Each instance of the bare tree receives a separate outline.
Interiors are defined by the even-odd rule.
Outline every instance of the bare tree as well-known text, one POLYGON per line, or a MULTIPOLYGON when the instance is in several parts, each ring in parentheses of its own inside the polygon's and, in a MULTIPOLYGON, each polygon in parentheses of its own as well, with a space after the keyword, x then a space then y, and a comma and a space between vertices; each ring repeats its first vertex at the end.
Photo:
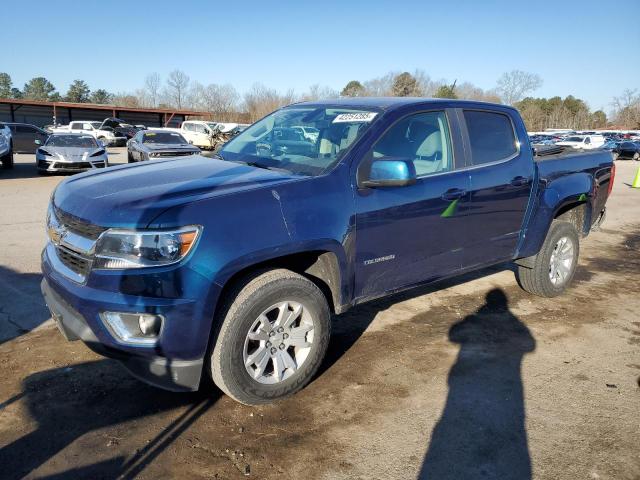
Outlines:
POLYGON ((614 118, 616 123, 622 126, 633 129, 640 128, 640 95, 637 90, 626 89, 619 97, 615 97, 613 101, 614 111, 614 118))
POLYGON ((144 84, 144 88, 146 91, 146 95, 152 107, 156 107, 158 103, 160 94, 161 84, 161 78, 158 73, 154 72, 146 76, 144 84))
POLYGON ((189 84, 190 78, 185 73, 180 70, 174 70, 168 75, 166 93, 168 98, 173 105, 179 109, 183 107, 183 105, 189 84))
POLYGON ((337 91, 331 88, 326 86, 322 86, 318 84, 315 84, 310 87, 308 91, 304 93, 300 96, 300 101, 311 101, 332 98, 337 98, 339 95, 337 91))
POLYGON ((295 100, 295 96, 293 90, 289 90, 282 95, 274 89, 268 88, 261 84, 254 84, 250 91, 244 94, 244 108, 249 115, 252 122, 272 112, 282 106, 290 104, 295 100))
POLYGON ((193 108, 206 111, 213 114, 213 119, 219 121, 232 121, 238 118, 239 114, 239 107, 238 105, 240 96, 233 86, 227 84, 223 85, 211 84, 206 86, 194 81, 189 92, 188 104, 193 108))
POLYGON ((513 71, 503 73, 498 80, 496 90, 501 97, 504 103, 511 105, 523 99, 527 94, 536 90, 542 85, 542 80, 540 76, 536 74, 519 70, 511 70, 513 71))
POLYGON ((363 83, 365 90, 364 95, 369 96, 392 96, 392 87, 394 78, 397 74, 393 72, 390 72, 385 75, 381 77, 375 78, 367 81, 363 83))

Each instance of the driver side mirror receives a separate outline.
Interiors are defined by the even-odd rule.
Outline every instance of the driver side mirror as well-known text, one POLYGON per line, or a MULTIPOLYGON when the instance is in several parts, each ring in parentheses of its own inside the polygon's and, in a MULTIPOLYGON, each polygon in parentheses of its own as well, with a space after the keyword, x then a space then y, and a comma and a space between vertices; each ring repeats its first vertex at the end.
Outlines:
POLYGON ((411 185, 416 183, 417 179, 415 167, 413 161, 407 158, 391 157, 382 157, 374 159, 370 162, 370 168, 365 167, 361 178, 359 173, 358 186, 362 188, 371 188, 394 187, 411 185))
POLYGON ((42 145, 42 141, 38 139, 37 139, 33 141, 35 142, 34 143, 37 145, 42 145))

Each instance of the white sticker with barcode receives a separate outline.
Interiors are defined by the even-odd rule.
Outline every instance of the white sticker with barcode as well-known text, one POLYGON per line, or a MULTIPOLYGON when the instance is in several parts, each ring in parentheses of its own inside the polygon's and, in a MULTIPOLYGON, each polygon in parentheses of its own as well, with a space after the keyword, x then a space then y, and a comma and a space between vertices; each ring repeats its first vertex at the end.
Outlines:
POLYGON ((374 119, 378 112, 355 112, 353 113, 345 113, 337 115, 334 119, 332 123, 362 122, 370 122, 374 119))

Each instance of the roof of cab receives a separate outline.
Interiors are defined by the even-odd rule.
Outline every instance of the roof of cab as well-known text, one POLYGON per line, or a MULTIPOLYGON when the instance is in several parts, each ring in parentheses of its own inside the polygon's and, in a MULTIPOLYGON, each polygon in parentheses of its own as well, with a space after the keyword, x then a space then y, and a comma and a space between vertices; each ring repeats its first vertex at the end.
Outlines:
POLYGON ((383 110, 392 110, 404 106, 414 104, 423 104, 454 103, 460 107, 467 106, 497 106, 509 108, 514 108, 506 105, 478 101, 441 98, 415 97, 340 97, 340 98, 301 102, 292 104, 298 106, 320 106, 324 105, 329 106, 361 107, 368 108, 377 108, 383 110))

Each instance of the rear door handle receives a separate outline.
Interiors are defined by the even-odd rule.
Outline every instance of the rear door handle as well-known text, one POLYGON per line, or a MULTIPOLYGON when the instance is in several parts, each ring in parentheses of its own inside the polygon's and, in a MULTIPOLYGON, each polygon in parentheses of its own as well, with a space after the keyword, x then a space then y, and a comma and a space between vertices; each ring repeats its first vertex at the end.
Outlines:
POLYGON ((525 177, 521 176, 517 176, 511 180, 510 184, 517 187, 526 185, 529 183, 529 179, 525 177))
POLYGON ((462 198, 467 193, 466 190, 455 188, 447 190, 445 193, 443 193, 441 197, 443 200, 450 201, 456 200, 462 198))

